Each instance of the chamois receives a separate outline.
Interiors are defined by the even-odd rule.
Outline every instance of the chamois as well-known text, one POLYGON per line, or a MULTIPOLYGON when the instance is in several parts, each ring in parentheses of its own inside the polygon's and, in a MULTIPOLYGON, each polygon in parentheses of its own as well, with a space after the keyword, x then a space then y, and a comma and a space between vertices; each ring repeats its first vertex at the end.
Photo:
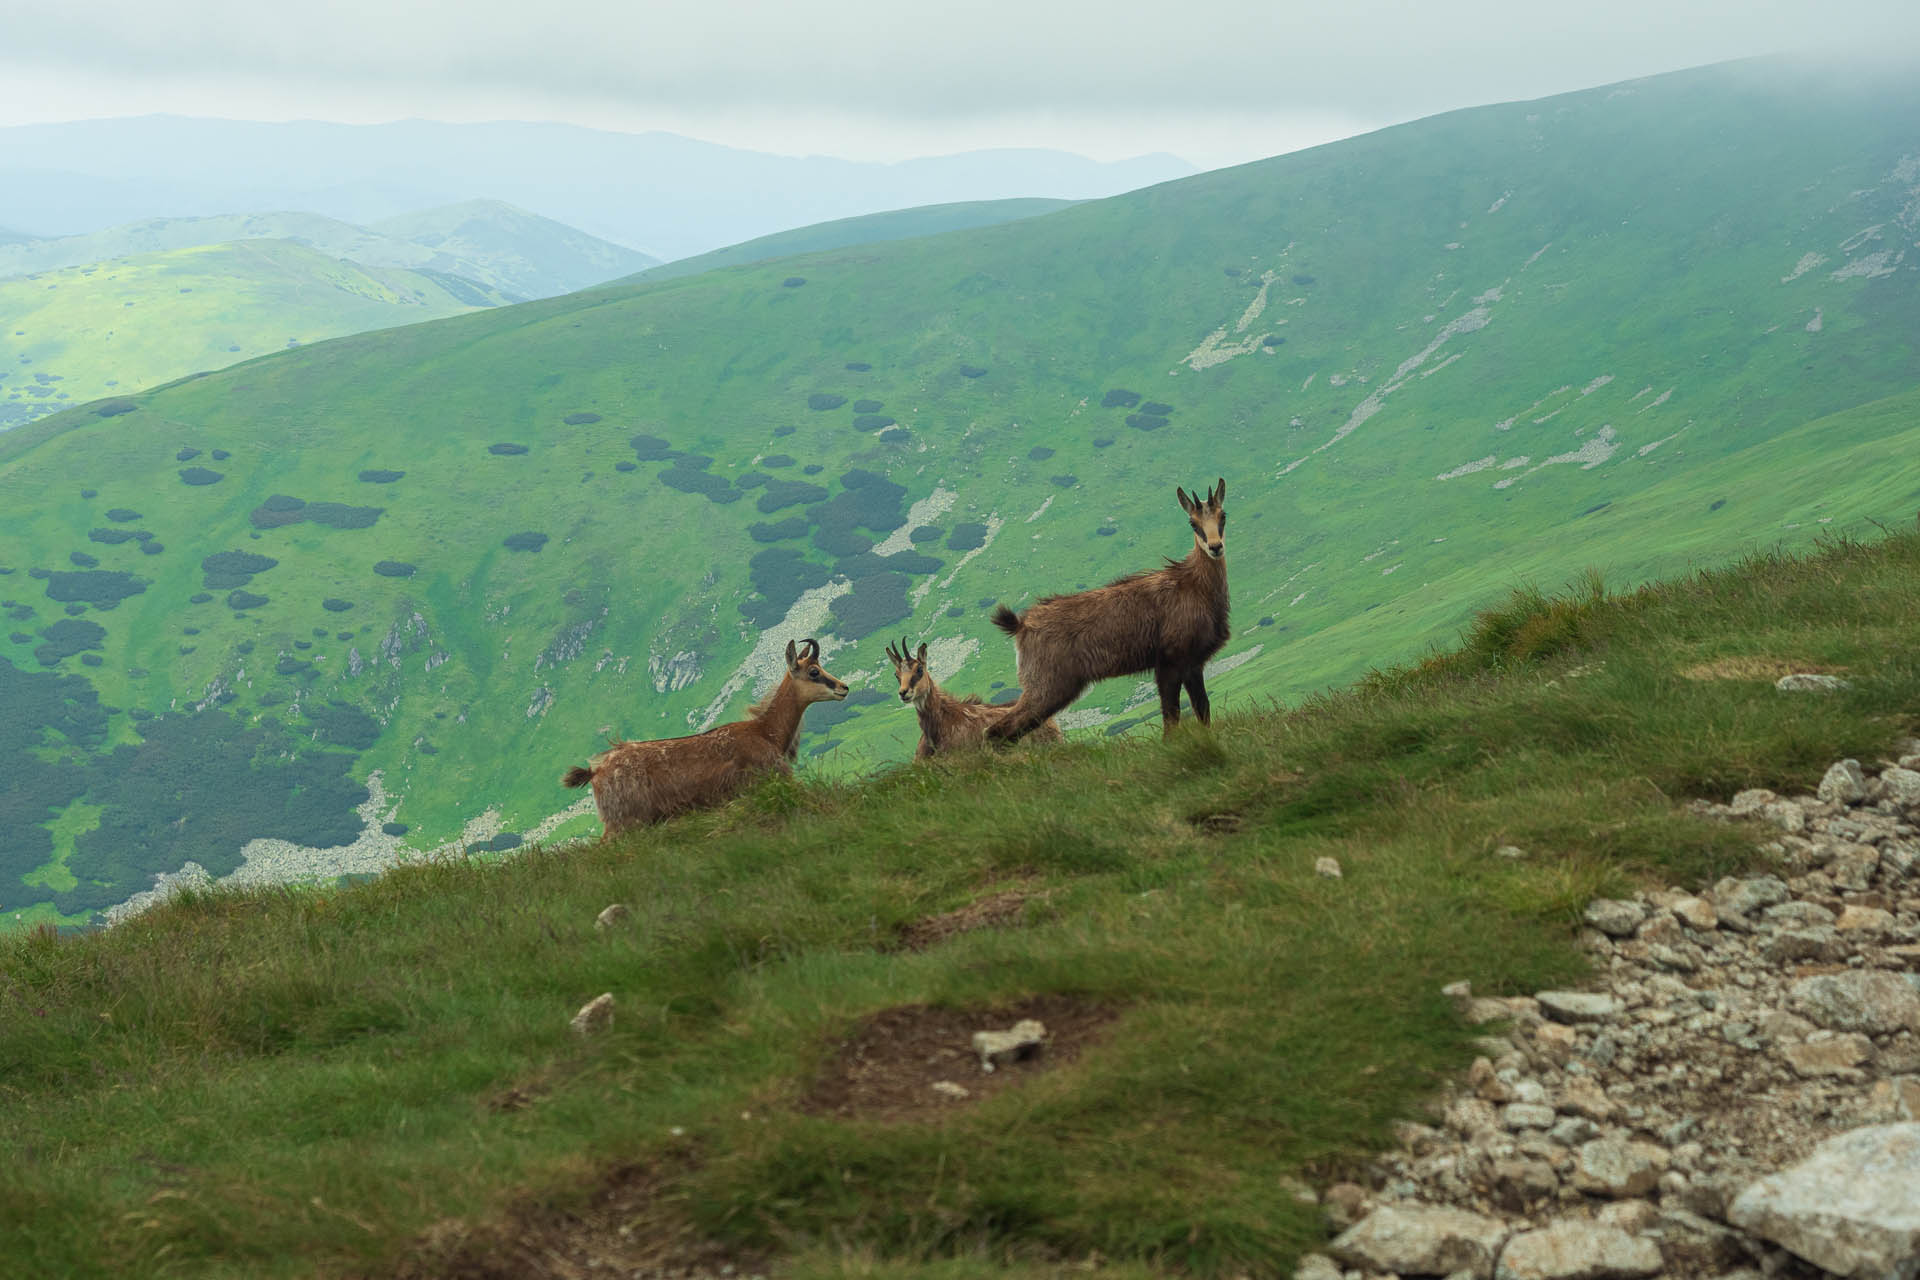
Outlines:
POLYGON ((849 688, 820 667, 818 642, 809 638, 797 645, 790 640, 785 651, 787 669, 774 691, 750 709, 747 719, 723 724, 695 735, 663 740, 617 742, 591 760, 589 767, 573 767, 563 777, 562 784, 573 789, 590 783, 606 839, 634 827, 653 824, 686 810, 718 806, 766 771, 789 770, 796 755, 803 711, 813 702, 846 699, 849 688))
MULTIPOLYGON (((986 704, 975 694, 961 699, 939 688, 927 665, 927 645, 922 643, 916 654, 904 637, 897 646, 889 645, 886 651, 895 668, 901 701, 914 705, 922 732, 914 759, 924 759, 937 754, 983 743, 987 728, 1006 714, 1011 707, 986 704)), ((1031 732, 1035 741, 1061 741, 1062 735, 1056 723, 1048 721, 1031 732)))
POLYGON ((1074 701, 1092 681, 1153 670, 1159 693, 1165 734, 1178 723, 1180 690, 1184 684, 1194 712, 1203 724, 1210 722, 1210 705, 1204 685, 1204 665, 1229 639, 1229 604, 1224 545, 1224 479, 1202 500, 1177 487, 1176 492, 1194 533, 1194 547, 1186 558, 1081 593, 1043 598, 1018 615, 1001 604, 992 621, 1014 639, 1022 694, 1005 716, 986 731, 994 743, 1016 741, 1074 701))

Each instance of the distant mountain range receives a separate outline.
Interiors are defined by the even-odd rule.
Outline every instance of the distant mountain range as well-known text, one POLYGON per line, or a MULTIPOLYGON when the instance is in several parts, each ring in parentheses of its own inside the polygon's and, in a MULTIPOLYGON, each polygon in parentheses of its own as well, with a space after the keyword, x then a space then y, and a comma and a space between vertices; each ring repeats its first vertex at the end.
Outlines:
POLYGON ((662 259, 678 259, 802 225, 915 206, 1021 197, 1098 198, 1188 175, 1195 168, 1174 156, 1152 155, 1110 164, 1046 150, 990 150, 888 164, 777 156, 725 147, 665 133, 623 134, 557 124, 400 122, 387 124, 269 123, 149 116, 0 128, 0 182, 7 226, 34 235, 74 234, 161 215, 181 218, 301 208, 364 226, 427 208, 484 197, 501 199, 662 259))

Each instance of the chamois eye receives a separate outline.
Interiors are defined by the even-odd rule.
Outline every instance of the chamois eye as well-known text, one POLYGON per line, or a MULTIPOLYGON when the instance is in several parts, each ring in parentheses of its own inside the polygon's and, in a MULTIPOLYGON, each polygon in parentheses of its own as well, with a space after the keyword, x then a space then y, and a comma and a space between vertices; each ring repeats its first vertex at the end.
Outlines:
POLYGON ((1219 516, 1219 525, 1223 531, 1226 523, 1226 516, 1223 511, 1219 516))
POLYGON ((816 666, 816 667, 811 668, 810 674, 814 677, 818 678, 821 674, 821 670, 816 666))

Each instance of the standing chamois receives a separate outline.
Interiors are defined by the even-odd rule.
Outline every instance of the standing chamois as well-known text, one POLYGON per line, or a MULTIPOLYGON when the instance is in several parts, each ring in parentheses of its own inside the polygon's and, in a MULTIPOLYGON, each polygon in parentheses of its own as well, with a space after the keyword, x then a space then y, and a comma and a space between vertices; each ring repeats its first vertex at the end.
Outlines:
MULTIPOLYGON (((988 727, 1006 715, 1012 707, 988 705, 975 695, 960 699, 939 688, 927 665, 927 645, 923 643, 915 653, 903 637, 897 647, 890 645, 886 651, 895 668, 901 701, 913 703, 923 732, 914 757, 921 760, 943 752, 983 744, 988 727)), ((1063 738, 1058 726, 1050 720, 1031 731, 1033 740, 1055 742, 1063 738)))
POLYGON ((1018 740, 1074 701, 1092 681, 1152 670, 1157 684, 1166 734, 1178 723, 1180 690, 1184 684, 1194 712, 1203 724, 1210 722, 1210 705, 1204 685, 1203 666, 1229 639, 1229 603, 1224 546, 1224 479, 1219 480, 1204 502, 1177 487, 1176 493, 1194 532, 1194 547, 1185 559, 1077 594, 1042 598, 1019 615, 1001 604, 992 616, 995 624, 1014 638, 1022 695, 986 734, 994 743, 1018 740))
POLYGON ((798 646, 790 640, 785 651, 787 670, 772 693, 750 709, 748 719, 723 724, 696 735, 662 740, 617 742, 593 759, 589 767, 573 767, 561 781, 573 789, 590 783, 607 839, 633 827, 656 823, 686 810, 718 806, 766 771, 789 770, 796 755, 803 711, 813 702, 846 699, 849 687, 820 668, 818 642, 808 638, 798 646))

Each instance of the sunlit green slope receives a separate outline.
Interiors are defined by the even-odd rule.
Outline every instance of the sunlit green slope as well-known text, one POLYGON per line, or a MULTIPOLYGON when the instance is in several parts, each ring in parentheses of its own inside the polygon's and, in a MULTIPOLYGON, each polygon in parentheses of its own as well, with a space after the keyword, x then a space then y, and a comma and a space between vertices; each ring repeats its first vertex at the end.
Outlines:
MULTIPOLYGON (((1819 78, 1764 64, 1714 68, 1536 102, 1463 112, 1020 222, 582 294, 327 343, 34 424, 0 439, 0 597, 10 600, 5 695, 36 710, 0 750, 53 770, 39 785, 11 784, 0 908, 53 899, 70 914, 112 902, 190 857, 214 874, 378 866, 381 821, 409 845, 509 843, 573 799, 554 779, 610 735, 679 734, 744 709, 779 642, 810 633, 868 701, 812 714, 802 759, 869 768, 908 754, 911 718, 888 693, 882 645, 897 633, 934 642, 937 673, 968 692, 1014 681, 1011 647, 987 622, 988 605, 1099 582, 1187 548, 1172 488, 1228 478, 1235 631, 1212 681, 1217 705, 1291 697, 1422 650, 1521 577, 1551 586, 1592 564, 1623 582, 1868 518, 1909 520, 1920 484, 1897 460, 1920 448, 1919 76, 1819 78), (317 859, 245 836, 332 846, 363 827, 376 824, 351 852, 317 859), (374 769, 387 798, 351 812, 374 769)), ((1069 722, 1087 733, 1122 729, 1148 712, 1147 691, 1122 680, 1094 689, 1069 722)))

